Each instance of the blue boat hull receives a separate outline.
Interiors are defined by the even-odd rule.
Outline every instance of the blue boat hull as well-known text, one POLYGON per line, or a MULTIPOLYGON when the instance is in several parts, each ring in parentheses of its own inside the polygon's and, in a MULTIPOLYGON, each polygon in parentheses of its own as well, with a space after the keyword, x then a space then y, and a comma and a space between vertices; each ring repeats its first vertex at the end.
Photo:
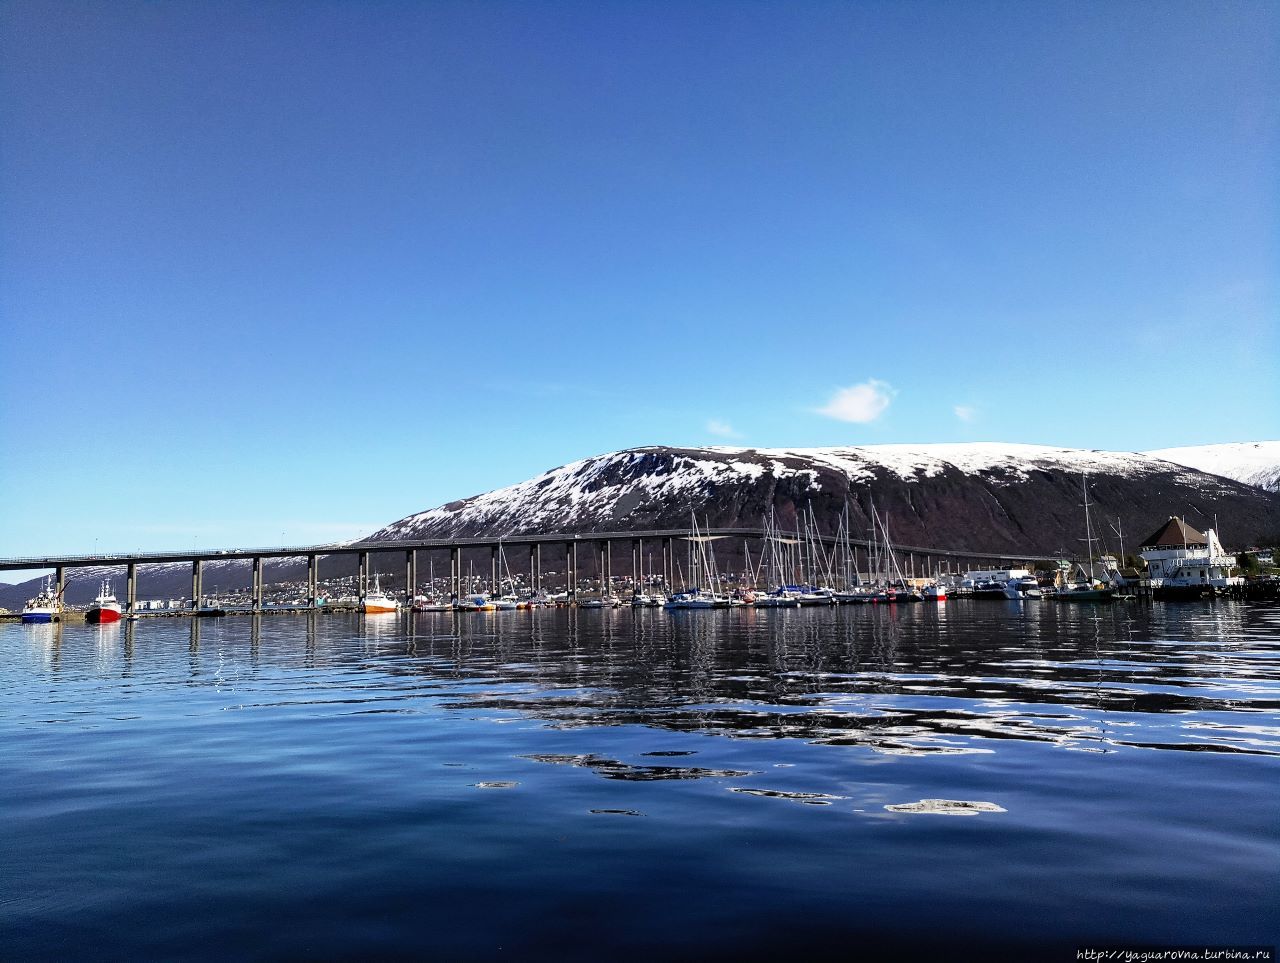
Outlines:
POLYGON ((22 623, 49 623, 53 621, 52 615, 48 613, 24 613, 21 617, 22 623))

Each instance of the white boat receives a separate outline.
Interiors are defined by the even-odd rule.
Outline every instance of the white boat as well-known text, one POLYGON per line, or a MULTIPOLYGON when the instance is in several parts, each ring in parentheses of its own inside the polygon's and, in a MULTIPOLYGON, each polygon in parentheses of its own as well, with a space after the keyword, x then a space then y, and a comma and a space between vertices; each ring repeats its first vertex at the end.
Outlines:
POLYGON ((1024 568, 1010 568, 994 570, 970 570, 965 573, 962 585, 970 590, 974 598, 1005 599, 1017 600, 1040 596, 1038 584, 1030 571, 1024 568), (1028 594, 1034 588, 1035 595, 1028 594))
POLYGON ((506 595, 492 600, 494 610, 516 610, 519 606, 519 599, 513 595, 506 595))
POLYGON ((801 604, 794 594, 783 589, 769 593, 757 594, 752 601, 753 608, 798 608, 801 604))
POLYGON ((61 618, 62 608, 61 601, 53 589, 51 578, 47 577, 44 584, 35 597, 29 600, 24 607, 21 616, 21 621, 25 623, 45 623, 57 621, 61 618))
POLYGON ((122 616, 123 608, 112 592, 111 583, 107 580, 103 580, 99 594, 86 612, 86 622, 90 624, 105 624, 119 621, 122 616))
POLYGON ((418 595, 412 600, 411 607, 412 611, 417 612, 440 612, 449 611, 453 608, 450 603, 424 595, 418 595))
POLYGON ((923 587, 921 594, 924 601, 945 601, 947 597, 946 588, 937 582, 927 584, 923 587))
POLYGON ((361 601, 360 610, 366 614, 378 614, 393 613, 399 611, 400 605, 399 601, 383 592, 380 587, 380 575, 374 574, 374 585, 372 591, 367 591, 361 601))
POLYGON ((460 611, 493 611, 496 607, 493 601, 483 594, 477 594, 461 598, 455 603, 454 608, 460 611))
POLYGON ((1027 574, 1006 580, 1003 584, 1002 590, 1005 597, 1011 600, 1040 599, 1042 595, 1038 582, 1033 575, 1027 574))
POLYGON ((694 588, 682 593, 677 593, 669 597, 663 607, 668 610, 683 609, 704 609, 727 608, 731 606, 728 598, 709 592, 705 592, 698 588, 694 588))

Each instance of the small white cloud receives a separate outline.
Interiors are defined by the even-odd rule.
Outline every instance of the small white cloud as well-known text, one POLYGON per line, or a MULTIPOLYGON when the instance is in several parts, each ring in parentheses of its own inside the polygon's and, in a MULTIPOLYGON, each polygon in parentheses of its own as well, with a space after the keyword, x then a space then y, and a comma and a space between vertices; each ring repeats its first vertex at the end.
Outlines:
POLYGON ((705 427, 707 432, 713 435, 726 438, 742 438, 741 433, 737 431, 729 424, 721 419, 709 419, 705 427))
POLYGON ((818 413, 837 420, 858 423, 869 423, 879 418, 888 407, 895 392, 889 384, 875 379, 871 379, 863 383, 849 387, 838 389, 825 406, 815 409, 818 413))
POLYGON ((966 405, 956 405, 953 409, 955 416, 960 420, 964 422, 971 422, 977 417, 977 410, 975 407, 966 405))

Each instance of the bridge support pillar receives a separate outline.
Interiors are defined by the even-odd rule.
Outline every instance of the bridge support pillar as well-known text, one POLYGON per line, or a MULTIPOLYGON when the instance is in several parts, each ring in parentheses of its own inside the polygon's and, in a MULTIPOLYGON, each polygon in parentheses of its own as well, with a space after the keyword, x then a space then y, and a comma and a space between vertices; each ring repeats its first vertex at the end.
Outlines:
POLYGON ((664 593, 670 593, 672 584, 671 578, 674 548, 674 540, 670 537, 664 537, 662 544, 663 585, 664 593))
POLYGON ((535 595, 540 592, 540 581, 538 569, 538 544, 534 543, 529 545, 529 584, 531 593, 535 595))
POLYGON ((606 593, 608 574, 608 563, 609 543, 601 540, 598 544, 599 553, 598 572, 601 599, 606 597, 606 593))
POLYGON ((313 608, 317 606, 318 598, 318 556, 313 554, 308 556, 308 600, 309 606, 313 608))
POLYGON ((414 597, 417 593, 418 576, 417 557, 417 550, 406 550, 406 602, 411 604, 414 597))
POLYGON ((363 602, 367 592, 367 580, 369 572, 369 553, 361 550, 358 554, 357 597, 363 602))
POLYGON ((127 582, 126 603, 126 612, 131 615, 134 614, 136 603, 136 577, 137 565, 133 561, 127 564, 126 575, 127 582))
POLYGON ((452 599, 456 601, 460 596, 461 561, 460 554, 460 549, 456 546, 450 548, 450 590, 452 599))
POLYGON ((574 541, 568 545, 567 554, 567 567, 570 571, 571 580, 568 586, 569 597, 571 602, 576 604, 578 596, 579 582, 578 542, 574 541))
POLYGON ((192 561, 191 594, 191 607, 193 610, 200 607, 200 603, 202 591, 202 570, 203 562, 198 559, 192 561))
POLYGON ((259 556, 255 556, 252 560, 252 611, 256 613, 261 612, 263 605, 263 559, 259 556))
POLYGON ((64 601, 64 594, 66 585, 65 570, 62 566, 55 567, 55 598, 60 607, 64 601))
POLYGON ((642 591, 640 584, 642 580, 642 568, 643 564, 642 547, 642 539, 634 539, 632 542, 632 575, 633 595, 638 594, 642 591))

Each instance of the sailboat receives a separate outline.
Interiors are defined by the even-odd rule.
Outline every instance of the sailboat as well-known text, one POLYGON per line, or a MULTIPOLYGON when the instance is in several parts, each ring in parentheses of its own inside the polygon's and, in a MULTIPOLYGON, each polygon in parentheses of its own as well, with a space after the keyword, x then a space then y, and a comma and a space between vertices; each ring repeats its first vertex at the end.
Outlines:
POLYGON ((429 558, 429 595, 418 594, 414 595, 410 604, 413 612, 437 612, 450 611, 453 607, 447 602, 443 601, 435 594, 434 561, 429 558))
POLYGON ((706 547, 707 537, 700 534, 695 518, 691 513, 691 531, 689 541, 692 587, 688 587, 682 592, 671 595, 662 606, 667 610, 729 608, 730 600, 725 596, 713 590, 705 590, 698 584, 704 577, 708 585, 715 587, 718 581, 713 562, 709 559, 706 547))
POLYGON ((1105 585, 1094 576, 1094 567, 1093 538, 1089 508, 1087 481, 1087 475, 1082 472, 1082 488, 1084 499, 1084 506, 1086 533, 1085 542, 1088 562, 1087 581, 1073 583, 1058 591, 1054 597, 1060 601, 1077 602, 1090 602, 1097 603, 1114 601, 1115 590, 1105 585))

